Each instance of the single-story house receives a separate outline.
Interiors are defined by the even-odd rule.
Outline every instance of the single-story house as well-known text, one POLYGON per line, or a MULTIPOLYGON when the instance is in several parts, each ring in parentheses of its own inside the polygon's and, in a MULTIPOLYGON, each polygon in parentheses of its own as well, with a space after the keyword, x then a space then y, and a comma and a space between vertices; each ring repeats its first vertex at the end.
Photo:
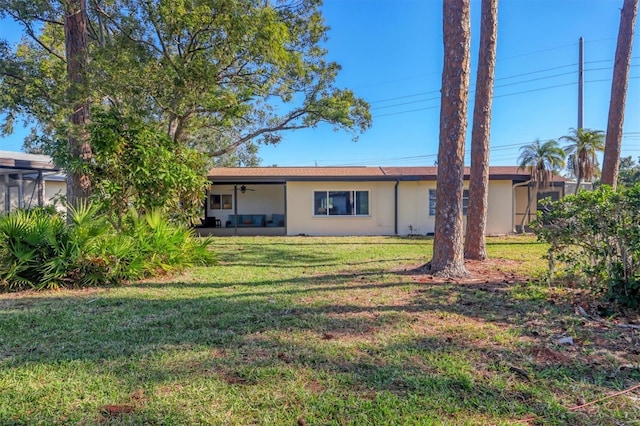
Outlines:
MULTIPOLYGON (((425 235, 434 233, 437 167, 256 167, 252 168, 215 168, 209 171, 210 188, 207 194, 200 233, 218 235, 425 235)), ((9 212, 16 209, 53 204, 56 198, 66 194, 65 174, 54 165, 49 156, 5 151, 0 151, 0 211, 9 212)), ((524 216, 531 191, 529 184, 530 174, 514 166, 490 168, 489 203, 487 234, 507 234, 518 230, 524 216)), ((535 218, 540 199, 548 197, 556 199, 574 191, 575 183, 556 175, 551 188, 539 193, 531 208, 529 219, 535 218)), ((468 168, 465 172, 464 210, 468 201, 468 168)))
POLYGON ((46 155, 29 154, 20 152, 0 151, 0 201, 1 205, 0 212, 9 212, 19 208, 26 208, 53 204, 56 197, 66 195, 66 179, 58 167, 54 165, 50 157, 46 155))
MULTIPOLYGON (((215 235, 412 235, 428 235, 434 233, 437 167, 256 167, 252 168, 215 168, 209 171, 210 188, 208 192, 201 233, 215 235)), ((490 167, 487 234, 492 235, 512 233, 519 230, 532 189, 529 184, 530 174, 514 166, 504 167, 490 167)), ((556 175, 550 188, 539 193, 531 208, 530 219, 535 218, 538 201, 547 197, 558 199, 571 191, 571 181, 556 175)), ((465 172, 463 205, 465 215, 468 202, 468 167, 465 172)))

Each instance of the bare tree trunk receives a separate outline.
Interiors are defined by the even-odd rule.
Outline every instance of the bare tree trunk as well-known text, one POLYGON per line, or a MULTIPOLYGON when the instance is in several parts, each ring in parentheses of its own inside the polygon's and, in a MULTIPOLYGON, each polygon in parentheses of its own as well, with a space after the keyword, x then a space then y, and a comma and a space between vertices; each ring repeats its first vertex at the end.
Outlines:
POLYGON ((469 259, 480 260, 487 260, 485 235, 486 231, 488 200, 490 128, 491 120, 491 111, 494 81, 497 38, 497 10, 498 0, 482 0, 481 29, 478 70, 477 74, 471 147, 471 160, 468 210, 464 257, 469 259))
POLYGON ((576 189, 575 187, 574 195, 577 195, 579 191, 580 185, 582 181, 582 173, 579 171, 577 175, 576 182, 576 189))
POLYGON ((84 200, 88 199, 91 191, 91 182, 83 167, 92 159, 92 151, 87 128, 89 120, 89 105, 86 91, 87 87, 86 70, 88 59, 87 21, 86 6, 86 0, 66 0, 65 5, 65 42, 67 66, 67 75, 70 84, 68 94, 73 110, 69 118, 70 124, 67 147, 73 163, 67 171, 67 200, 71 206, 76 206, 84 200))
POLYGON ((521 226, 520 233, 524 233, 525 231, 525 225, 529 223, 530 219, 531 205, 532 207, 533 201, 533 200, 537 198, 538 188, 538 183, 534 181, 534 185, 532 193, 530 195, 527 206, 526 207, 523 218, 521 222, 521 226))
POLYGON ((601 182, 616 188, 619 168, 622 134, 626 101, 626 96, 635 23, 638 9, 638 0, 624 0, 621 16, 615 58, 606 138, 601 182))
POLYGON ((463 228, 462 207, 464 164, 464 151, 467 122, 467 107, 470 67, 470 9, 469 0, 443 0, 444 61, 441 96, 440 131, 438 161, 435 230, 433 257, 430 263, 430 271, 442 276, 457 277, 467 276, 463 255, 463 228))

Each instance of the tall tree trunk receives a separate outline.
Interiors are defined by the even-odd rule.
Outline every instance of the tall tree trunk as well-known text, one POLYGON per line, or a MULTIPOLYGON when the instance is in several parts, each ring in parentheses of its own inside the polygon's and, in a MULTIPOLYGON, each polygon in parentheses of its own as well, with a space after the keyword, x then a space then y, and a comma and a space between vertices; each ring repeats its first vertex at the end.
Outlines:
POLYGON ((497 12, 498 0, 482 0, 480 47, 475 97, 471 146, 471 160, 468 209, 464 256, 469 259, 480 260, 487 260, 485 235, 486 231, 488 200, 490 128, 491 120, 491 111, 495 70, 495 64, 497 40, 497 12))
POLYGON ((69 84, 68 98, 73 110, 69 118, 70 123, 69 130, 67 148, 73 163, 67 173, 67 200, 71 206, 76 206, 89 197, 91 190, 91 183, 89 177, 84 170, 84 166, 92 159, 92 151, 87 128, 89 120, 89 107, 87 89, 86 69, 88 61, 88 50, 86 0, 68 0, 64 2, 65 8, 65 42, 67 66, 67 73, 69 84))
POLYGON ((464 165, 464 151, 467 121, 467 108, 470 66, 470 9, 469 0, 443 0, 444 65, 442 79, 439 148, 438 157, 437 188, 434 246, 430 268, 431 272, 444 276, 456 277, 467 276, 463 255, 463 227, 462 208, 464 165))
POLYGON ((606 139, 601 182, 616 188, 619 168, 621 145, 627 89, 634 30, 638 7, 638 0, 624 0, 621 16, 615 57, 606 139))

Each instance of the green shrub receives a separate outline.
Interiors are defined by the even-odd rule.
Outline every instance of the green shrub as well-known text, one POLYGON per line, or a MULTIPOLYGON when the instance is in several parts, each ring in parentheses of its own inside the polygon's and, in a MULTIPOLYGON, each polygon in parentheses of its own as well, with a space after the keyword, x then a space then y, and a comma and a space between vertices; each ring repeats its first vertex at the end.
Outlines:
POLYGON ((211 240, 207 238, 196 238, 192 228, 172 223, 156 209, 140 217, 133 208, 128 214, 123 224, 122 233, 130 238, 137 251, 144 259, 141 270, 143 276, 151 276, 172 273, 197 264, 207 263, 211 258, 210 246, 211 240))
POLYGON ((568 196, 559 201, 551 203, 549 211, 544 214, 544 226, 540 220, 534 227, 538 238, 550 244, 549 254, 550 274, 551 279, 560 271, 556 271, 556 260, 564 266, 564 272, 570 275, 580 277, 595 293, 604 293, 606 297, 627 306, 635 307, 640 306, 640 184, 617 192, 608 187, 604 187, 592 192, 584 191, 574 196, 568 196))
POLYGON ((64 220, 50 211, 42 209, 22 210, 0 218, 0 282, 5 287, 12 289, 43 287, 49 287, 50 283, 46 280, 44 267, 45 263, 56 256, 56 242, 64 237, 66 231, 64 220))
POLYGON ((196 238, 192 230, 184 226, 172 224, 156 210, 140 217, 132 210, 127 216, 123 227, 117 230, 96 207, 87 205, 76 209, 68 208, 69 219, 51 209, 22 210, 0 217, 0 287, 6 290, 37 289, 51 289, 63 287, 79 287, 121 283, 125 281, 162 274, 175 273, 195 264, 211 260, 210 240, 196 238))

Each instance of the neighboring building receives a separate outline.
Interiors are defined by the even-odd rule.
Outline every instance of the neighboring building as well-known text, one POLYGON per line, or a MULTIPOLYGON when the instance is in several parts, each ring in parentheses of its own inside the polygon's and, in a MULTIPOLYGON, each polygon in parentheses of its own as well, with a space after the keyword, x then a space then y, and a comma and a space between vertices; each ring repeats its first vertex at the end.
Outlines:
MULTIPOLYGON (((257 167, 253 168, 215 168, 209 171, 209 179, 212 183, 207 199, 204 233, 215 235, 402 235, 415 234, 426 235, 434 233, 437 167, 257 167)), ((527 206, 531 189, 528 184, 530 176, 526 171, 513 167, 490 167, 487 234, 491 235, 511 233, 519 229, 527 206)), ((565 195, 566 179, 556 176, 551 187, 538 195, 538 200, 547 197, 557 199, 565 195)), ((465 172, 463 209, 465 216, 468 202, 468 167, 465 172)), ((536 218, 537 200, 532 202, 530 218, 536 218)))
POLYGON ((9 212, 19 208, 28 208, 53 204, 56 198, 66 194, 66 185, 65 176, 60 173, 60 169, 53 164, 49 156, 43 155, 28 154, 19 152, 0 151, 0 212, 9 212))

